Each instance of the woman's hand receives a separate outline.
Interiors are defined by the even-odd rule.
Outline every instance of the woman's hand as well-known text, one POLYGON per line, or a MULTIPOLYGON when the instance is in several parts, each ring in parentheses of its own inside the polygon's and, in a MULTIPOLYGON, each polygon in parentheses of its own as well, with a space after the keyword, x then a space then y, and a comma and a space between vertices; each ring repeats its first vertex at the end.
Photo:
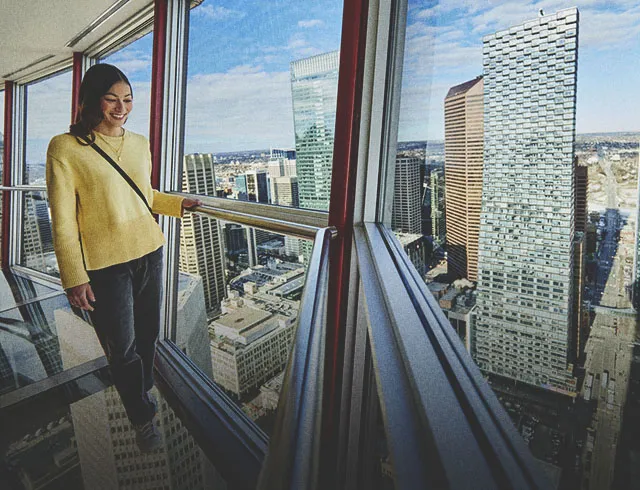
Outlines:
POLYGON ((70 305, 84 310, 93 311, 94 309, 89 302, 96 302, 95 297, 89 282, 84 284, 67 289, 66 292, 70 305))
POLYGON ((191 209, 196 206, 200 206, 202 205, 202 201, 198 199, 193 199, 185 198, 182 202, 182 208, 185 209, 191 209))

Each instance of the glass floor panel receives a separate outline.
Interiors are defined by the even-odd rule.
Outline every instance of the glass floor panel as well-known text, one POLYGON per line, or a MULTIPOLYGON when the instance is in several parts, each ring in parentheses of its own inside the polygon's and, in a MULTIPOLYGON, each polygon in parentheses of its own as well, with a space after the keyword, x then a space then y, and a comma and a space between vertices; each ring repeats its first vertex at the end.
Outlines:
POLYGON ((61 286, 51 286, 42 284, 34 281, 20 274, 9 270, 5 270, 0 272, 0 311, 10 309, 38 298, 46 297, 56 293, 63 294, 61 286))
POLYGON ((64 294, 60 293, 56 296, 41 300, 36 300, 11 309, 0 311, 0 396, 103 356, 103 352, 87 316, 78 316, 72 310, 64 294))
POLYGON ((158 402, 158 422, 164 445, 152 453, 143 454, 136 447, 134 430, 129 423, 117 392, 109 383, 105 368, 40 395, 13 408, 5 409, 0 418, 0 489, 7 490, 40 489, 44 490, 179 489, 189 490, 228 489, 227 485, 207 458, 181 420, 171 408, 157 388, 152 390, 158 402))

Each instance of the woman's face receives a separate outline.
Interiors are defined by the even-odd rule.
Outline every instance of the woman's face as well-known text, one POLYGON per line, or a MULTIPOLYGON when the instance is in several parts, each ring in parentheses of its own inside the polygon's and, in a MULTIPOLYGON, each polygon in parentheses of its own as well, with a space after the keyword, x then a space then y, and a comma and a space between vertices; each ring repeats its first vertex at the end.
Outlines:
POLYGON ((112 85, 107 92, 101 97, 100 102, 103 119, 99 126, 110 132, 119 131, 126 121, 133 107, 133 99, 130 86, 122 80, 112 85))

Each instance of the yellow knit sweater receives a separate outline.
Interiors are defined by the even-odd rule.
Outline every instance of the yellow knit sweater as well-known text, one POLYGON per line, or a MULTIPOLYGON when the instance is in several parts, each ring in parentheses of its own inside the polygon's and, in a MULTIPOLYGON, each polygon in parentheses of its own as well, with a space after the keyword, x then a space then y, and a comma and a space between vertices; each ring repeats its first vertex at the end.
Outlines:
MULTIPOLYGON (((65 289, 89 282, 87 270, 99 269, 138 258, 157 249, 165 243, 162 231, 138 195, 110 164, 91 147, 81 145, 71 134, 63 134, 54 137, 47 148, 46 179, 51 212, 52 235, 62 283, 65 289)), ((123 169, 142 191, 154 213, 182 217, 182 198, 165 194, 152 189, 150 181, 151 159, 148 140, 143 136, 126 131, 120 161, 116 158, 115 149, 120 147, 120 137, 103 137, 110 143, 111 147, 98 137, 95 142, 123 169)))

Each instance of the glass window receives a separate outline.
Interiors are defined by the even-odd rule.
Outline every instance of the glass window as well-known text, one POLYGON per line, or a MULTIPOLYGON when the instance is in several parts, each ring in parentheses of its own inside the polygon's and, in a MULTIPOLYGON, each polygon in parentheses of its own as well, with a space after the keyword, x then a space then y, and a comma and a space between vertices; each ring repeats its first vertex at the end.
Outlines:
POLYGON ((55 277, 59 277, 59 273, 57 261, 53 247, 53 242, 48 197, 46 192, 24 192, 22 199, 23 210, 22 223, 22 249, 20 265, 42 272, 55 277))
POLYGON ((637 289, 638 149, 640 138, 631 108, 638 108, 638 98, 626 96, 640 80, 640 70, 628 64, 618 51, 623 44, 636 53, 640 44, 627 20, 633 7, 598 7, 589 2, 577 2, 578 8, 536 11, 512 1, 495 5, 466 2, 451 3, 409 0, 404 54, 397 147, 393 166, 394 198, 391 226, 454 329, 493 387, 535 457, 546 462, 549 476, 577 483, 597 477, 604 487, 614 485, 614 468, 626 467, 609 450, 618 440, 618 458, 626 458, 636 443, 624 436, 638 420, 622 418, 638 402, 637 373, 632 347, 619 348, 619 342, 636 342, 638 337, 633 301, 637 289), (598 35, 605 20, 617 37, 598 35), (604 423, 609 427, 606 436, 593 438, 593 432, 604 423), (407 245, 423 241, 426 257, 407 245))
POLYGON ((131 83, 134 97, 134 107, 127 121, 126 128, 131 131, 148 137, 150 125, 150 104, 153 37, 151 32, 116 52, 102 59, 101 62, 114 65, 124 72, 131 83))
POLYGON ((25 153, 23 184, 45 185, 45 168, 46 152, 49 141, 54 136, 68 131, 71 120, 71 72, 67 71, 33 83, 26 86, 25 153))
POLYGON ((187 214, 182 221, 180 246, 177 324, 175 342, 209 378, 216 382, 243 410, 246 414, 268 433, 272 430, 285 367, 287 363, 294 334, 301 296, 306 276, 304 265, 300 261, 300 240, 194 214, 187 214))
POLYGON ((302 4, 289 0, 274 3, 251 1, 234 2, 206 0, 190 10, 185 134, 184 141, 185 153, 213 153, 219 179, 216 188, 227 197, 328 211, 334 138, 342 1, 330 0, 302 4), (243 189, 245 174, 256 171, 267 179, 266 194, 255 196, 243 189))
MULTIPOLYGON (((23 184, 45 186, 45 172, 46 152, 49 141, 54 136, 68 131, 71 119, 71 72, 64 72, 26 86, 25 150, 23 184)), ((55 276, 59 276, 52 240, 48 200, 46 192, 26 192, 21 195, 23 216, 20 266, 21 265, 55 276)))

